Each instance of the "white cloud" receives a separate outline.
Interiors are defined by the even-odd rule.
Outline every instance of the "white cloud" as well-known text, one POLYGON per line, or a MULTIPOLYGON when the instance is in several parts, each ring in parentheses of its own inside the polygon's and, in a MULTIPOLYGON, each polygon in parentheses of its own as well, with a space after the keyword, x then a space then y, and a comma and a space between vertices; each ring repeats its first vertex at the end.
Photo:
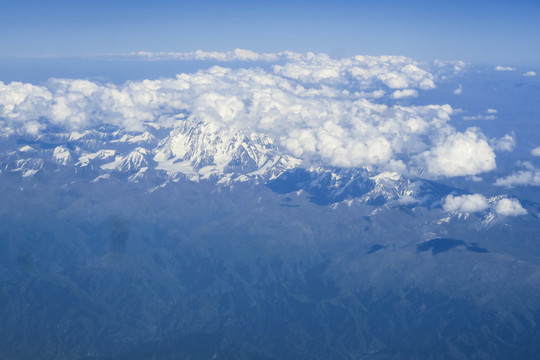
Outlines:
POLYGON ((516 144, 516 141, 514 135, 506 134, 506 135, 499 139, 494 139, 490 140, 490 144, 494 150, 505 151, 509 152, 513 151, 514 148, 516 144))
POLYGON ((513 67, 497 66, 495 68, 496 71, 514 71, 517 69, 513 67))
POLYGON ((481 114, 473 116, 465 116, 464 115, 463 120, 469 121, 478 120, 494 120, 498 118, 495 114, 499 113, 496 109, 492 109, 490 108, 486 110, 484 114, 481 114))
POLYGON ((468 212, 470 213, 482 211, 488 208, 489 204, 487 198, 480 194, 473 194, 471 195, 466 195, 458 196, 448 195, 445 200, 443 205, 443 209, 448 212, 458 211, 459 212, 468 212))
POLYGON ((478 115, 474 116, 465 116, 464 115, 463 120, 469 121, 480 120, 493 120, 497 119, 497 117, 493 115, 478 115))
POLYGON ((419 202, 419 200, 410 195, 404 195, 397 199, 396 202, 397 204, 402 205, 409 205, 414 204, 419 202))
POLYGON ((410 97, 416 97, 418 96, 418 92, 416 90, 412 89, 405 89, 401 90, 397 90, 392 93, 391 97, 394 99, 400 99, 410 97))
MULTIPOLYGON (((439 68, 439 72, 441 71, 444 73, 449 71, 454 74, 460 73, 461 72, 465 70, 468 65, 464 62, 460 60, 458 61, 447 61, 435 60, 433 63, 435 67, 439 68)), ((448 75, 444 75, 441 77, 446 78, 447 76, 448 75)))
POLYGON ((449 176, 472 175, 491 170, 496 166, 493 151, 479 130, 468 130, 464 133, 457 132, 449 123, 453 110, 449 105, 403 106, 393 103, 392 98, 415 95, 420 91, 434 88, 433 76, 409 58, 389 56, 376 57, 362 56, 335 60, 324 54, 300 53, 258 54, 243 49, 225 53, 196 52, 182 55, 186 58, 253 61, 273 61, 278 58, 281 62, 268 71, 255 67, 232 69, 217 66, 193 73, 155 80, 131 81, 119 86, 109 84, 103 85, 85 80, 52 79, 43 86, 18 83, 0 84, 0 132, 4 134, 17 133, 38 133, 52 127, 73 131, 80 131, 108 124, 130 131, 144 131, 147 126, 166 127, 178 126, 185 121, 203 121, 218 127, 234 128, 247 133, 254 132, 270 136, 282 152, 298 157, 307 163, 322 163, 337 166, 369 166, 418 173, 425 166, 424 176, 449 176), (390 92, 384 105, 375 101, 390 92))
POLYGON ((540 186, 540 169, 536 169, 531 169, 521 170, 502 178, 498 178, 495 183, 495 185, 508 187, 523 186, 531 185, 532 186, 540 186))
POLYGON ((464 116, 463 119, 466 120, 470 121, 471 120, 493 120, 497 119, 497 116, 493 115, 480 115, 476 116, 464 116))
POLYGON ((47 88, 18 82, 13 82, 7 85, 0 81, 0 134, 9 134, 16 131, 20 131, 34 135, 45 128, 45 124, 38 121, 39 116, 46 111, 52 99, 52 94, 47 88))
POLYGON ((436 176, 447 176, 445 177, 474 175, 495 169, 495 154, 483 135, 475 128, 468 128, 465 133, 452 133, 446 137, 441 139, 437 145, 431 150, 424 153, 425 160, 430 173, 436 176))
POLYGON ((458 88, 455 89, 453 93, 456 95, 458 95, 462 94, 463 91, 462 86, 463 85, 459 84, 458 88))
POLYGON ((534 156, 540 156, 540 146, 535 148, 531 151, 531 154, 534 156))
POLYGON ((496 202, 494 210, 498 215, 507 216, 511 216, 526 215, 527 211, 525 210, 517 199, 502 198, 496 202))
POLYGON ((479 182, 483 181, 483 178, 478 176, 476 176, 474 175, 469 178, 474 182, 479 182))
POLYGON ((536 76, 536 72, 534 71, 529 71, 525 73, 524 72, 523 76, 528 77, 534 77, 536 76))
POLYGON ((416 63, 405 57, 397 56, 356 56, 351 58, 333 59, 325 54, 307 54, 303 56, 295 56, 295 61, 290 61, 282 65, 274 65, 274 72, 283 77, 296 80, 308 84, 335 84, 339 82, 343 85, 355 85, 363 90, 375 86, 380 87, 381 84, 391 89, 401 89, 412 88, 427 90, 435 88, 432 74, 420 68, 416 63))
POLYGON ((443 210, 449 212, 462 212, 471 213, 480 212, 489 209, 498 215, 505 216, 515 216, 528 214, 526 210, 525 210, 517 199, 510 199, 503 196, 500 196, 489 199, 480 194, 474 194, 470 195, 457 196, 449 195, 445 198, 443 205, 443 210))
POLYGON ((229 62, 236 61, 249 61, 272 62, 282 59, 288 59, 302 56, 303 55, 291 52, 273 53, 259 54, 250 50, 240 49, 236 49, 234 50, 225 52, 207 51, 198 50, 194 52, 153 52, 143 51, 130 53, 129 56, 133 56, 150 59, 151 60, 163 60, 170 59, 187 61, 192 60, 229 62))

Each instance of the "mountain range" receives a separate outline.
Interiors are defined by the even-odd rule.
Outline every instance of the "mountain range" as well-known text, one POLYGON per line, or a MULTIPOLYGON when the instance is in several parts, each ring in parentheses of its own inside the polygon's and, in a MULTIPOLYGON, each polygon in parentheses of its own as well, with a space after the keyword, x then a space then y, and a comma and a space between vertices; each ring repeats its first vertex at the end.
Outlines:
POLYGON ((367 167, 343 168, 304 162, 284 152, 265 134, 246 133, 189 118, 170 129, 150 128, 142 132, 127 132, 108 127, 82 132, 49 132, 40 135, 10 136, 1 141, 0 174, 0 233, 3 249, 0 256, 0 357, 7 359, 150 359, 362 359, 421 358, 444 359, 532 358, 540 352, 539 312, 540 270, 537 253, 538 204, 520 199, 528 215, 503 217, 493 205, 507 196, 491 197, 482 211, 445 210, 445 197, 467 195, 468 191, 435 181, 367 167))

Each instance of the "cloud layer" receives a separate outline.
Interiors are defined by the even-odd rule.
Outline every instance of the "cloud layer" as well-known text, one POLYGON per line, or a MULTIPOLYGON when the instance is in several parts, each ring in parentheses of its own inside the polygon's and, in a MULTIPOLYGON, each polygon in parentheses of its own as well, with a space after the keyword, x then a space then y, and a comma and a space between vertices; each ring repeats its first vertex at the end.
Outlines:
POLYGON ((434 76, 406 57, 384 56, 380 57, 362 56, 335 60, 324 54, 299 53, 259 54, 246 50, 236 50, 228 53, 168 53, 160 55, 141 53, 137 56, 175 56, 180 59, 210 59, 222 61, 280 61, 269 72, 257 67, 231 69, 217 66, 191 74, 180 74, 173 78, 127 82, 123 85, 99 84, 85 80, 52 79, 43 86, 19 83, 0 84, 0 134, 36 134, 55 128, 76 131, 102 126, 114 126, 129 131, 142 131, 149 127, 171 128, 185 121, 202 121, 243 131, 261 133, 271 136, 281 151, 302 159, 306 163, 318 163, 346 167, 367 166, 433 177, 474 175, 495 169, 495 155, 492 147, 479 129, 473 127, 459 133, 449 123, 453 110, 447 105, 405 106, 399 104, 402 98, 417 96, 419 92, 435 88, 434 76))

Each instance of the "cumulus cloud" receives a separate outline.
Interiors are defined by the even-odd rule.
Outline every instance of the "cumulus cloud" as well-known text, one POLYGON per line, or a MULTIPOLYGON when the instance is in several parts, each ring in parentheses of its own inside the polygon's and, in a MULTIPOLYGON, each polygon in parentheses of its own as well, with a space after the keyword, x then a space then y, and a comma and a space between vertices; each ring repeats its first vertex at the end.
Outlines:
MULTIPOLYGON (((400 56, 357 56, 350 58, 334 59, 325 54, 317 54, 309 52, 304 54, 289 51, 259 54, 250 50, 240 49, 225 52, 211 52, 199 50, 192 52, 151 52, 143 51, 130 53, 129 55, 153 60, 173 59, 178 60, 193 60, 227 62, 240 61, 265 62, 286 62, 282 65, 275 65, 274 72, 285 77, 298 80, 305 83, 316 83, 337 81, 342 82, 344 77, 352 78, 354 83, 364 88, 371 86, 375 82, 380 82, 392 89, 404 89, 410 87, 426 90, 435 88, 432 74, 420 68, 415 62, 408 58, 400 56)), ((414 89, 410 89, 405 92, 412 96, 414 89)), ((458 68, 462 63, 458 62, 453 66, 458 68)), ((441 67, 447 68, 448 66, 441 63, 441 67)))
POLYGON ((526 215, 527 211, 525 210, 517 199, 502 198, 496 202, 494 210, 498 215, 507 216, 513 216, 526 215))
POLYGON ((506 134, 506 135, 499 139, 494 139, 490 140, 490 144, 493 148, 495 150, 511 152, 514 148, 516 144, 516 142, 514 134, 506 134))
POLYGON ((462 94, 463 91, 462 86, 463 85, 459 84, 458 88, 455 89, 453 93, 456 95, 458 95, 462 94))
POLYGON ((448 212, 458 211, 459 212, 468 212, 470 213, 482 211, 488 208, 489 204, 487 198, 480 194, 474 194, 470 195, 457 196, 448 195, 445 200, 443 205, 443 209, 448 212))
POLYGON ((525 210, 517 199, 511 199, 501 196, 489 199, 480 194, 473 194, 471 195, 466 195, 458 196, 448 195, 445 199, 443 205, 443 210, 450 212, 462 212, 471 213, 480 212, 489 209, 499 216, 515 216, 528 214, 526 210, 525 210))
POLYGON ((540 147, 535 147, 537 148, 534 148, 531 152, 532 155, 535 156, 540 156, 540 147))
POLYGON ((484 172, 493 170, 496 166, 495 159, 495 153, 482 134, 477 128, 468 128, 465 133, 452 133, 440 140, 432 150, 423 153, 429 172, 434 175, 450 177, 457 176, 475 175, 484 172))
POLYGON ((520 170, 502 178, 498 178, 495 182, 495 185, 500 186, 510 187, 521 186, 540 186, 540 169, 533 168, 531 169, 520 170))
POLYGON ((178 126, 186 121, 200 121, 249 133, 254 132, 270 136, 281 152, 301 158, 305 163, 319 163, 347 167, 368 166, 401 171, 422 172, 426 176, 450 176, 473 175, 495 168, 495 157, 492 149, 478 129, 457 132, 449 123, 453 110, 449 105, 401 106, 392 100, 434 88, 434 77, 413 60, 404 57, 384 56, 380 57, 360 56, 335 60, 324 54, 300 53, 258 54, 243 49, 225 53, 196 52, 182 55, 186 58, 256 61, 281 59, 280 63, 267 70, 252 66, 234 69, 217 66, 193 73, 182 73, 173 78, 127 82, 122 85, 100 84, 85 80, 53 79, 41 86, 20 83, 0 84, 0 129, 3 134, 22 133, 36 134, 49 128, 60 128, 70 131, 80 131, 104 125, 113 126, 130 131, 144 131, 148 126, 166 128, 178 126))
POLYGON ((509 72, 514 71, 517 69, 513 67, 503 66, 496 66, 495 69, 496 71, 509 72))
POLYGON ((536 76, 536 72, 534 71, 527 71, 529 72, 525 72, 523 75, 523 76, 528 77, 534 77, 536 76))
POLYGON ((356 56, 351 58, 333 59, 324 54, 308 54, 302 57, 295 57, 295 61, 290 61, 283 65, 274 65, 274 72, 283 77, 296 80, 308 84, 335 84, 339 82, 343 85, 354 85, 364 90, 374 86, 380 87, 382 85, 392 89, 398 89, 415 88, 423 90, 427 90, 435 88, 432 74, 420 68, 416 63, 405 57, 397 56, 356 56))
POLYGON ((397 90, 392 93, 391 97, 394 99, 400 99, 410 97, 416 97, 418 96, 418 92, 416 90, 412 89, 405 89, 401 90, 397 90))

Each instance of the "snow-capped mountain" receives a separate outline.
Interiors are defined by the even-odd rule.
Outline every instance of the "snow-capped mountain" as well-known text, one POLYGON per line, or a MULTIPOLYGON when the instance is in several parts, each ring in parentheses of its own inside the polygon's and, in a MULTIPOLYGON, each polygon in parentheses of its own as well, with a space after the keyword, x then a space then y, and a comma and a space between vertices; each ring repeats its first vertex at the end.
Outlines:
POLYGON ((366 168, 308 167, 298 159, 281 151, 270 136, 253 132, 248 134, 236 129, 188 118, 167 131, 152 129, 142 132, 128 132, 104 128, 84 132, 58 133, 22 138, 10 137, 11 148, 4 151, 0 159, 2 172, 28 179, 41 174, 58 174, 94 181, 105 181, 113 177, 121 177, 131 182, 149 181, 149 188, 172 181, 208 181, 220 186, 233 184, 237 182, 250 182, 264 184, 277 193, 287 193, 300 190, 306 191, 311 201, 323 205, 352 200, 377 207, 389 203, 403 205, 421 204, 430 206, 440 203, 442 197, 456 190, 424 179, 412 179, 395 172, 376 173, 366 168))
POLYGON ((314 168, 308 169, 296 168, 283 174, 275 180, 269 182, 267 186, 279 193, 288 193, 293 191, 304 190, 310 194, 310 198, 313 202, 323 205, 344 201, 357 201, 364 204, 378 206, 390 203, 402 205, 411 205, 415 204, 431 206, 440 203, 442 197, 453 192, 459 192, 459 190, 440 184, 422 179, 407 178, 397 172, 384 172, 377 174, 373 174, 365 168, 353 169, 336 169, 314 168))
POLYGON ((236 130, 217 126, 213 124, 191 120, 187 120, 169 134, 155 150, 154 160, 158 163, 157 169, 166 171, 169 175, 174 177, 180 174, 187 176, 190 180, 217 179, 219 183, 228 183, 232 181, 245 181, 250 179, 265 180, 270 180, 275 178, 285 171, 300 165, 301 161, 287 155, 282 155, 274 145, 272 138, 254 133, 244 134, 236 130))
POLYGON ((141 171, 164 181, 186 179, 192 181, 210 180, 222 185, 240 181, 265 182, 276 178, 284 172, 301 165, 301 161, 289 155, 281 153, 270 136, 254 133, 246 134, 237 130, 218 126, 189 118, 167 132, 161 131, 127 132, 104 128, 84 132, 54 133, 32 137, 27 135, 23 137, 12 136, 4 143, 7 147, 0 156, 1 172, 28 177, 41 173, 57 172, 95 178, 113 174, 127 176, 130 182, 140 178, 141 171))

